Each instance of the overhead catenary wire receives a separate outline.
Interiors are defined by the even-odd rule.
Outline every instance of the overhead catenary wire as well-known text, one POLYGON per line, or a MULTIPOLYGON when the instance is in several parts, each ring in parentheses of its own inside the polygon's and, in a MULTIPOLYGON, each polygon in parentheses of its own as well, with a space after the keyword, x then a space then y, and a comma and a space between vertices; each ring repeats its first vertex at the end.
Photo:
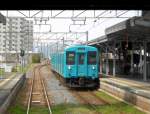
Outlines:
MULTIPOLYGON (((99 19, 103 18, 102 17, 107 19, 107 16, 106 15, 109 14, 113 13, 111 14, 115 13, 111 10, 106 10, 104 11, 100 14, 97 16, 96 15, 97 18, 96 18, 99 22, 99 19), (100 18, 98 18, 98 17, 99 17, 100 18), (104 14, 105 14, 105 15, 104 15, 104 14)), ((128 12, 128 11, 121 11, 120 15, 119 13, 116 15, 119 15, 115 18, 121 18, 119 17, 123 14, 121 13, 123 12, 124 15, 126 12, 128 12)), ((91 28, 87 29, 88 32, 90 30, 96 27, 89 27, 91 28)), ((82 29, 81 28, 83 27, 79 27, 76 29, 80 30, 78 28, 82 29)), ((73 36, 72 34, 70 37, 73 36)), ((111 19, 113 18, 108 18, 111 19)), ((102 21, 101 23, 103 23, 102 21)), ((95 26, 97 26, 96 24, 95 26)), ((111 16, 110 15, 110 17, 111 17, 111 16)), ((128 18, 129 18, 129 17, 128 16, 128 18)), ((95 19, 95 18, 94 17, 94 19, 95 19)), ((91 22, 90 21, 90 23, 91 23, 91 22)))
MULTIPOLYGON (((100 16, 104 14, 105 14, 104 17, 106 14, 105 15, 106 11, 105 11, 99 15, 97 16, 100 16)), ((93 29, 93 24, 92 27, 90 29, 84 30, 88 32, 89 30, 93 29)), ((81 27, 80 25, 77 29, 77 30, 81 29, 81 27)), ((87 25, 91 23, 90 21, 87 25)), ((108 11, 108 13, 109 13, 109 12, 108 11)), ((109 19, 110 19, 110 18, 109 17, 109 19)), ((93 21, 92 20, 92 22, 93 22, 93 21)), ((98 25, 99 25, 99 24, 98 23, 98 25)), ((81 38, 81 35, 80 36, 81 38)), ((82 34, 82 36, 83 36, 83 35, 82 34)))
MULTIPOLYGON (((97 20, 96 20, 97 22, 94 22, 95 26, 93 27, 93 24, 89 27, 86 28, 86 31, 89 31, 99 26, 97 26, 105 22, 105 21, 112 19, 112 18, 108 18, 106 17, 106 20, 105 17, 106 15, 113 13, 111 10, 110 11, 104 11, 96 17, 99 17, 99 18, 96 18, 97 20), (104 19, 105 20, 99 23, 99 19, 101 19, 100 21, 104 19), (102 16, 105 18, 101 19, 102 16), (96 25, 95 23, 97 23, 96 25), (87 28, 89 28, 87 29, 87 28), (105 15, 104 15, 105 14, 105 15)), ((117 18, 120 17, 121 15, 126 14, 128 11, 122 11, 122 12, 120 12, 120 14, 119 13, 117 14, 117 18), (123 12, 123 13, 122 12, 123 12)), ((79 26, 77 29, 78 30, 82 29, 82 28, 85 28, 85 26, 79 26)), ((70 37, 72 37, 75 34, 72 34, 70 37)), ((64 35, 60 36, 60 37, 63 37, 64 35)), ((79 35, 80 37, 84 35, 79 35)), ((90 24, 91 22, 87 24, 90 24)), ((128 18, 130 18, 128 17, 128 18)), ((95 19, 95 18, 94 18, 95 19)), ((92 21, 93 22, 93 21, 92 21)), ((89 25, 88 25, 89 26, 89 25)), ((59 40, 59 39, 58 40, 59 40)), ((75 39, 76 40, 76 39, 75 39)))
MULTIPOLYGON (((86 31, 92 30, 93 29, 97 27, 99 27, 97 26, 107 21, 113 19, 111 18, 106 18, 105 20, 101 22, 96 25, 94 25, 94 28, 93 25, 88 29, 86 31)), ((128 12, 129 11, 125 11, 122 13, 118 15, 120 16, 128 12)), ((81 27, 78 27, 77 30, 81 29, 81 27)), ((107 12, 103 11, 105 12, 101 13, 101 15, 105 13, 107 12)), ((103 15, 105 16, 107 14, 103 15)), ((96 20, 99 21, 99 20, 100 19, 96 20)), ((81 34, 80 37, 82 36, 81 34)), ((93 23, 95 24, 95 22, 93 23)), ((109 13, 109 12, 108 11, 108 13, 109 13)), ((99 14, 99 16, 100 16, 100 15, 99 14)))
MULTIPOLYGON (((104 12, 97 16, 100 16, 106 12, 107 11, 104 12)), ((58 38, 59 41, 59 38, 60 38, 65 34, 62 35, 58 38)), ((73 34, 69 37, 71 37, 75 34, 73 34)), ((86 33, 86 32, 85 31, 85 33, 86 33)))
MULTIPOLYGON (((99 23, 98 24, 99 20, 98 18, 97 21, 98 25, 97 23, 93 28, 93 24, 92 23, 91 27, 88 28, 85 32, 86 34, 86 31, 92 30, 94 28, 99 27, 97 26, 105 22, 106 21, 110 20, 111 19, 113 18, 105 18, 104 21, 103 21, 99 23)), ((98 15, 98 17, 102 16, 102 15, 105 16, 113 12, 110 11, 112 10, 108 11, 105 11, 98 15), (107 13, 106 14, 106 12, 107 12, 107 13), (105 14, 106 15, 104 15, 104 14, 105 14)), ((120 12, 122 13, 118 15, 118 17, 128 12, 128 11, 123 12, 125 11, 122 12, 124 13, 120 12)), ((84 26, 80 26, 76 29, 79 30, 83 27, 86 27, 84 26)), ((71 37, 75 34, 73 34, 69 37, 71 37)), ((90 21, 87 25, 91 23, 90 21)), ((84 35, 80 35, 80 37, 82 36, 84 35)), ((95 20, 94 23, 95 25, 95 20)), ((92 22, 93 22, 93 21, 92 20, 92 22)), ((76 40, 76 39, 75 38, 75 40, 76 40)))

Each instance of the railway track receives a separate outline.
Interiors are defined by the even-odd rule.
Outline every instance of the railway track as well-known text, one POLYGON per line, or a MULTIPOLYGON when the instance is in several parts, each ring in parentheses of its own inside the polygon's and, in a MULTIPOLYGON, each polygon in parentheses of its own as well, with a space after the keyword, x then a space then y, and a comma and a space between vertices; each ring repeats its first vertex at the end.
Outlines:
MULTIPOLYGON (((94 92, 88 89, 85 90, 75 89, 68 88, 68 92, 69 90, 74 96, 78 98, 80 102, 84 102, 84 104, 86 104, 90 106, 95 112, 95 114, 101 114, 103 113, 99 112, 97 106, 99 105, 110 104, 110 103, 106 101, 103 99, 102 99, 96 95, 95 94, 94 92), (91 101, 95 100, 94 101, 94 102, 91 101)), ((60 81, 62 85, 66 86, 66 85, 63 80, 61 76, 55 72, 54 72, 56 76, 56 78, 60 81)))
POLYGON ((40 65, 36 66, 33 70, 33 75, 32 79, 30 92, 28 101, 27 110, 26 114, 31 114, 29 113, 32 106, 37 105, 44 105, 48 107, 49 113, 50 114, 52 114, 50 103, 49 98, 48 100, 48 96, 44 82, 44 81, 41 75, 40 70, 43 66, 46 66, 44 65, 40 65))
POLYGON ((87 104, 88 105, 94 110, 95 114, 103 114, 100 112, 99 111, 97 107, 99 105, 109 104, 107 103, 109 102, 107 102, 104 100, 103 100, 95 95, 93 92, 89 91, 85 92, 86 91, 82 92, 84 91, 78 91, 80 92, 77 91, 72 93, 75 94, 80 100, 84 102, 84 104, 87 104))

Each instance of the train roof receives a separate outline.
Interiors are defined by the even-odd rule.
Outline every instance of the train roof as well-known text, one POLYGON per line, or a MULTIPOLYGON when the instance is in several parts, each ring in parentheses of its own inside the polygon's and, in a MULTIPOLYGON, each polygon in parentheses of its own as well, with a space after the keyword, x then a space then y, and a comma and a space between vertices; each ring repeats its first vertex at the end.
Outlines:
POLYGON ((83 48, 83 47, 86 48, 90 48, 96 50, 97 50, 97 48, 92 46, 84 45, 75 45, 68 47, 64 50, 66 51, 70 49, 83 48))

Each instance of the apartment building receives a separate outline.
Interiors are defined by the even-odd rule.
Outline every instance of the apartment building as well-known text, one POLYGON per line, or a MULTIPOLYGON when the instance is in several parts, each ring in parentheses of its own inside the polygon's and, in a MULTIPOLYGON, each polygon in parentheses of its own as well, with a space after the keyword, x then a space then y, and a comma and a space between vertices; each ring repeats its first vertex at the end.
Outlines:
POLYGON ((2 24, 4 23, 0 23, 0 50, 1 52, 5 51, 5 47, 6 48, 8 49, 8 41, 6 40, 8 36, 8 34, 6 32, 7 29, 8 31, 7 26, 7 25, 2 24), (5 44, 5 42, 6 43, 6 47, 5 44), (7 41, 7 42, 6 42, 6 41, 7 41))
POLYGON ((4 16, 0 13, 0 23, 6 24, 6 17, 4 16))
POLYGON ((33 45, 33 22, 31 21, 26 20, 25 18, 17 17, 10 17, 6 18, 6 25, 5 25, 1 23, 0 24, 0 51, 3 52, 7 51, 8 53, 11 52, 20 52, 20 49, 23 49, 27 51, 32 51, 33 45))

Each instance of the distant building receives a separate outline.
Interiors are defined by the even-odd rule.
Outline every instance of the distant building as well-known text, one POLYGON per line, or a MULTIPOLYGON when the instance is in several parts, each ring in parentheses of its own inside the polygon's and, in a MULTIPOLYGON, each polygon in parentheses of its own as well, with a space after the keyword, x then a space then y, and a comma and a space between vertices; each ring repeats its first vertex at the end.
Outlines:
POLYGON ((26 20, 25 18, 17 17, 7 17, 6 20, 6 25, 5 25, 2 23, 0 23, 0 51, 3 52, 7 51, 8 53, 11 52, 20 52, 20 49, 23 49, 28 51, 32 51, 33 45, 33 22, 31 21, 26 20))
POLYGON ((0 23, 3 23, 5 26, 6 22, 6 17, 4 16, 0 13, 0 23))

